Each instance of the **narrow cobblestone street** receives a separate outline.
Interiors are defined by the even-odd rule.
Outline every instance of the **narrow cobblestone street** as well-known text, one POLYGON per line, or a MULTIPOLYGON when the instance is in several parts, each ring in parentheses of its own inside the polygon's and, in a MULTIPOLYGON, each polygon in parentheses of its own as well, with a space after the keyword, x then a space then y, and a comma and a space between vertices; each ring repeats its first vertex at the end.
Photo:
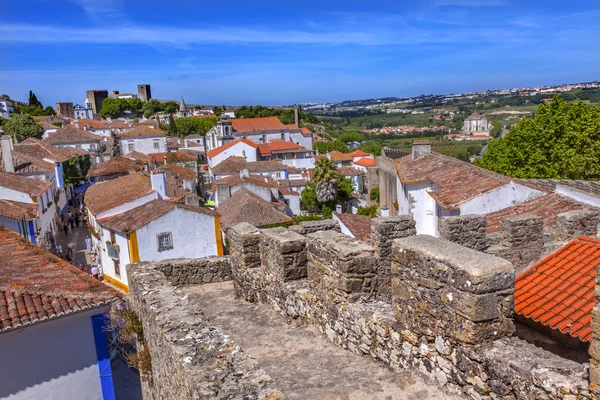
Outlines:
MULTIPOLYGON (((85 238, 92 238, 86 225, 80 223, 79 228, 75 227, 72 229, 70 234, 65 234, 61 226, 55 241, 62 246, 62 258, 66 260, 67 251, 69 243, 74 242, 74 259, 70 262, 76 266, 82 265, 85 266, 87 272, 90 273, 91 267, 91 261, 87 256, 85 238)), ((73 213, 77 210, 72 207, 68 207, 73 213)))

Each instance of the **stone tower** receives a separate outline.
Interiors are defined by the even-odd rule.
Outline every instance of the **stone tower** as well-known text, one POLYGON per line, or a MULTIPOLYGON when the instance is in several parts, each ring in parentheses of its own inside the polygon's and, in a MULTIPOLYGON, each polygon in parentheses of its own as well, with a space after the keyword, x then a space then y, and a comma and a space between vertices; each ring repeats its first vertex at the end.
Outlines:
POLYGON ((57 102, 56 105, 56 115, 59 116, 63 116, 73 118, 75 117, 74 110, 74 104, 71 102, 57 102))
POLYGON ((301 106, 298 104, 297 104, 294 109, 295 121, 295 125, 298 126, 299 126, 300 116, 301 110, 301 106))
POLYGON ((92 110, 94 117, 97 117, 102 106, 103 100, 108 97, 108 90, 86 90, 86 98, 90 100, 92 106, 92 110))
POLYGON ((137 84, 138 92, 138 98, 143 102, 147 102, 152 98, 150 84, 139 84, 138 86, 137 84))

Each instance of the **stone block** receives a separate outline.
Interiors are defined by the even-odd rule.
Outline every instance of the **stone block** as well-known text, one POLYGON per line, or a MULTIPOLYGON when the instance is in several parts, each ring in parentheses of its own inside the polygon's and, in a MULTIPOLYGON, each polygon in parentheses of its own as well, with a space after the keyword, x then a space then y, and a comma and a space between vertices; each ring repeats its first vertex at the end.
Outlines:
POLYGON ((462 215, 458 216, 441 217, 439 223, 440 238, 480 251, 484 251, 489 245, 486 235, 487 221, 485 216, 479 215, 462 215))
POLYGON ((419 235, 396 240, 393 245, 392 268, 392 302, 397 320, 397 329, 410 331, 427 336, 449 336, 461 341, 476 344, 514 332, 514 327, 510 319, 511 313, 507 316, 504 312, 505 304, 511 302, 514 282, 514 269, 510 262, 447 241, 424 235, 419 235))
POLYGON ((265 229, 260 232, 261 237, 260 242, 261 268, 263 283, 266 288, 275 282, 283 282, 301 279, 307 277, 306 238, 297 233, 281 227, 279 228, 265 229))
POLYGON ((575 210, 562 213, 557 215, 556 226, 556 234, 558 239, 565 241, 574 239, 578 236, 587 236, 595 238, 598 232, 598 212, 591 210, 575 210))

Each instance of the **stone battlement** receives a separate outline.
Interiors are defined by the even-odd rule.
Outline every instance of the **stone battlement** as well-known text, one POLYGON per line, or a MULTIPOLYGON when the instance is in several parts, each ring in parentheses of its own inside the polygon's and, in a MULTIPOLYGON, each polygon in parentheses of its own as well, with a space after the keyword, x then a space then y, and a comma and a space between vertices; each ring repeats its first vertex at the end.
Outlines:
MULTIPOLYGON (((414 221, 406 216, 372 219, 372 242, 368 244, 346 236, 324 223, 324 229, 279 228, 260 230, 248 224, 240 224, 229 228, 230 257, 199 260, 183 260, 134 264, 128 269, 133 307, 140 315, 151 351, 154 384, 143 389, 148 398, 167 398, 181 386, 187 394, 212 393, 212 397, 177 397, 185 398, 242 398, 250 389, 256 398, 284 398, 268 375, 217 328, 202 330, 207 325, 202 313, 187 296, 182 296, 180 288, 232 278, 235 295, 250 302, 266 304, 296 324, 315 327, 331 342, 356 354, 375 359, 396 371, 415 371, 441 387, 472 399, 568 399, 595 398, 588 390, 588 366, 563 358, 513 336, 513 294, 516 269, 508 258, 480 252, 485 234, 478 219, 473 217, 446 221, 445 235, 454 242, 415 234, 414 221), (456 232, 463 225, 471 228, 464 238, 456 232), (218 383, 214 381, 215 365, 222 376, 218 383)), ((504 227, 513 235, 506 238, 506 247, 519 248, 518 236, 539 227, 535 219, 521 219, 504 227)))

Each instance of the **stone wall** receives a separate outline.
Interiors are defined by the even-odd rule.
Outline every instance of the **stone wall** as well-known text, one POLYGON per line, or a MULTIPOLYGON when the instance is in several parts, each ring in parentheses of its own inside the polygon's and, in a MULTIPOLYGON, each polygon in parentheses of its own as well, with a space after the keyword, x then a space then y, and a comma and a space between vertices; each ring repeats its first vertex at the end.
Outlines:
MULTIPOLYGON (((127 266, 130 288, 129 304, 137 314, 143 326, 145 340, 150 349, 152 383, 142 382, 142 392, 145 400, 182 399, 283 399, 283 395, 274 388, 269 375, 259 368, 255 360, 242 351, 224 332, 210 324, 203 315, 178 288, 169 281, 162 270, 171 271, 171 278, 177 275, 175 264, 168 267, 150 263, 138 263, 127 266)), ((196 266, 190 266, 189 271, 195 271, 200 274, 200 278, 180 279, 176 280, 191 282, 202 281, 203 269, 196 266)), ((196 264, 197 260, 187 260, 196 264)), ((188 268, 181 264, 177 267, 188 268)))
MULTIPOLYGON (((442 386, 462 391, 471 399, 572 399, 592 398, 588 390, 587 366, 562 358, 512 336, 512 294, 514 282, 514 267, 505 260, 428 236, 411 236, 393 241, 392 264, 392 304, 376 299, 372 294, 377 291, 378 262, 377 249, 336 232, 318 232, 305 235, 306 250, 297 244, 294 259, 299 261, 301 252, 306 251, 307 277, 295 276, 286 280, 285 274, 269 272, 283 255, 275 250, 286 246, 287 238, 241 226, 231 228, 238 243, 231 245, 251 260, 261 257, 260 265, 232 262, 235 285, 246 299, 267 303, 286 316, 315 326, 332 342, 358 354, 371 356, 398 370, 405 368, 416 369, 442 386)), ((303 242, 298 236, 293 237, 295 244, 303 242)))
POLYGON ((395 215, 399 212, 395 205, 398 201, 397 196, 397 171, 393 159, 389 158, 383 153, 382 156, 377 158, 377 162, 379 173, 380 200, 379 204, 380 208, 387 207, 390 211, 390 215, 395 215))
POLYGON ((293 225, 288 229, 300 234, 304 235, 315 232, 332 230, 333 231, 341 232, 338 220, 328 219, 327 220, 307 221, 302 222, 298 225, 293 225))
POLYGON ((378 258, 377 283, 377 298, 382 301, 391 302, 391 274, 392 244, 393 240, 409 236, 416 235, 415 221, 411 216, 403 215, 398 216, 381 218, 375 218, 371 220, 371 242, 375 249, 375 254, 378 258))
POLYGON ((595 238, 598 232, 598 211, 578 210, 576 211, 571 211, 559 214, 557 217, 556 230, 556 238, 559 240, 571 240, 578 236, 585 236, 595 238))
POLYGON ((442 239, 459 244, 466 247, 480 251, 484 251, 489 247, 490 243, 486 235, 487 221, 485 216, 481 215, 462 215, 460 216, 442 217, 439 221, 439 232, 442 239))
POLYGON ((207 257, 209 258, 191 259, 177 259, 161 261, 153 264, 157 269, 161 271, 170 282, 175 285, 185 285, 206 283, 228 281, 232 279, 231 272, 231 257, 207 257))

